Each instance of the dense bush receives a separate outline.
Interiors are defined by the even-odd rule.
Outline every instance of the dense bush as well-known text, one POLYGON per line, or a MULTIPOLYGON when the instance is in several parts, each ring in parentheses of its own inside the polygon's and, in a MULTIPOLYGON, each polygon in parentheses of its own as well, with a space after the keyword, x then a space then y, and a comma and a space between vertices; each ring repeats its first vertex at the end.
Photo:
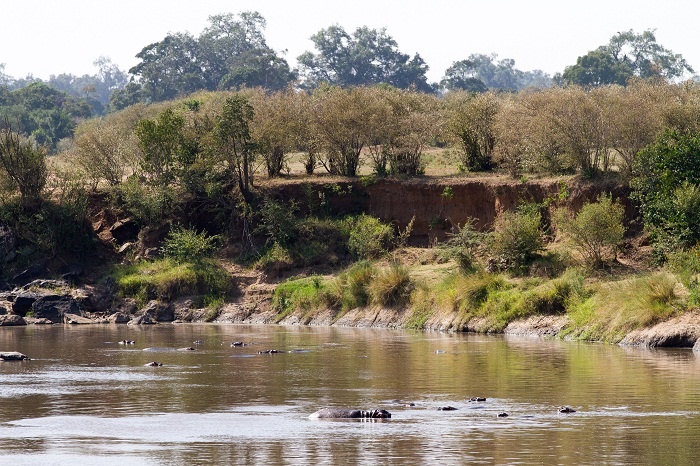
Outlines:
POLYGON ((395 238, 395 234, 393 228, 389 225, 383 223, 378 219, 362 213, 359 217, 348 219, 349 229, 349 235, 348 246, 353 255, 361 259, 367 259, 378 258, 385 254, 391 247, 395 238))
POLYGON ((211 257, 215 250, 219 240, 218 236, 209 236, 206 231, 198 232, 191 228, 185 228, 181 227, 174 227, 168 234, 164 241, 162 248, 163 255, 174 259, 180 262, 189 261, 198 262, 203 259, 211 257))
POLYGON ((487 249, 497 268, 518 273, 525 272, 530 262, 537 257, 538 253, 544 248, 544 236, 541 225, 541 215, 538 210, 522 205, 518 210, 505 212, 497 218, 494 228, 488 239, 487 249))
POLYGON ((566 235, 573 245, 574 249, 582 255, 586 263, 595 267, 601 267, 609 256, 614 256, 618 245, 622 241, 625 229, 624 224, 624 208, 619 203, 613 202, 611 196, 601 195, 595 203, 586 203, 575 216, 566 208, 559 209, 555 215, 557 227, 566 235))

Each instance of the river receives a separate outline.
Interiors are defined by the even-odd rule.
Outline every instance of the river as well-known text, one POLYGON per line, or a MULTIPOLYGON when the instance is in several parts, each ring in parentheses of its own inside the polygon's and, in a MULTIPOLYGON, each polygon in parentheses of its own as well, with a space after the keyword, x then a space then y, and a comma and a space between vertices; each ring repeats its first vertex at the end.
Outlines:
POLYGON ((16 465, 134 464, 161 465, 222 464, 626 464, 695 464, 700 446, 700 361, 690 350, 643 350, 596 344, 492 336, 348 328, 175 324, 150 326, 102 325, 74 326, 26 326, 0 329, 0 351, 18 350, 33 358, 27 362, 0 362, 0 463, 16 465), (385 408, 393 414, 390 420, 310 420, 308 415, 326 406, 364 409, 385 408), (571 406, 577 413, 559 414, 558 406, 571 406), (485 402, 468 401, 475 396, 487 397, 485 402), (285 353, 258 354, 271 348, 285 353), (152 361, 163 363, 161 367, 143 366, 152 361), (233 341, 246 342, 247 346, 231 347, 233 341), (458 408, 452 411, 437 410, 445 405, 458 408), (134 344, 120 344, 120 340, 134 340, 134 344), (176 349, 193 346, 194 352, 176 349))

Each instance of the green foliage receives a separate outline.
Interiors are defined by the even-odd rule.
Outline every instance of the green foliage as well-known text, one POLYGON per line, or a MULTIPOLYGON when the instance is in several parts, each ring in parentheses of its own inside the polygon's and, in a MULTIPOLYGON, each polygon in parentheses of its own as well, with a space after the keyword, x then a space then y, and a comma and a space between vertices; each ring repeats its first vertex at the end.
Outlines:
POLYGON ((214 145, 211 149, 219 153, 226 165, 229 173, 236 177, 241 194, 248 201, 250 194, 250 189, 253 183, 252 176, 252 165, 255 161, 256 147, 250 132, 250 125, 254 116, 254 110, 246 97, 237 94, 224 100, 221 113, 217 118, 213 131, 214 145))
POLYGON ((276 321, 278 322, 288 315, 293 312, 310 312, 320 308, 323 304, 323 295, 326 285, 321 277, 314 276, 306 278, 286 281, 277 286, 273 295, 272 305, 277 312, 276 321))
POLYGON ((514 212, 510 211, 504 213, 496 220, 494 230, 489 236, 487 243, 487 249, 492 258, 499 269, 511 271, 517 273, 524 273, 531 262, 544 247, 543 232, 541 228, 541 215, 537 209, 528 208, 524 206, 514 212))
POLYGON ((410 302, 411 294, 415 287, 407 268, 399 264, 392 264, 390 267, 380 270, 368 285, 368 290, 371 298, 371 302, 378 305, 391 307, 406 306, 410 302))
POLYGON ((209 25, 197 38, 188 33, 170 33, 162 40, 144 47, 136 56, 141 61, 128 71, 136 82, 131 83, 113 99, 113 104, 120 107, 134 101, 158 102, 172 99, 204 89, 212 91, 219 90, 263 87, 269 90, 282 90, 294 77, 286 61, 267 45, 264 36, 266 21, 259 13, 247 11, 236 15, 228 13, 209 17, 209 25))
POLYGON ((311 39, 319 53, 306 52, 297 58, 301 66, 305 86, 311 88, 316 87, 323 83, 342 86, 370 86, 383 83, 402 89, 413 87, 422 92, 431 92, 432 88, 427 82, 426 74, 428 67, 417 53, 413 58, 398 51, 397 42, 382 29, 371 29, 365 26, 359 27, 350 35, 340 25, 333 25, 314 34, 311 39))
POLYGON ((131 265, 115 265, 111 273, 117 284, 121 296, 136 298, 141 304, 153 299, 172 300, 182 296, 195 295, 203 295, 211 301, 227 296, 233 289, 233 284, 231 278, 226 271, 217 264, 211 261, 204 260, 197 262, 177 262, 169 257, 151 262, 142 262, 131 265))
POLYGON ((184 128, 185 122, 184 117, 177 114, 169 108, 159 114, 157 120, 150 120, 146 119, 139 121, 135 129, 135 133, 140 147, 143 152, 143 159, 141 165, 142 170, 147 176, 147 180, 157 185, 166 186, 179 177, 193 161, 193 155, 185 138, 184 128))
POLYGON ((455 260, 462 271, 468 272, 473 270, 476 256, 483 243, 485 235, 475 229, 476 219, 468 218, 463 225, 457 224, 448 235, 448 239, 441 247, 444 255, 455 260))
POLYGON ((688 301, 692 306, 700 306, 700 244, 687 249, 680 249, 670 252, 667 257, 667 264, 670 270, 679 278, 690 294, 688 301))
POLYGON ((324 299, 328 306, 344 312, 355 308, 367 306, 370 302, 369 286, 377 272, 374 266, 369 261, 361 261, 354 264, 348 269, 339 274, 337 278, 330 283, 324 295, 324 299))
POLYGON ((300 221, 295 214, 298 209, 296 205, 293 201, 288 205, 266 197, 258 211, 260 218, 260 224, 256 229, 256 233, 266 235, 268 244, 275 243, 284 246, 290 245, 296 241, 299 235, 299 225, 300 221))
POLYGON ((691 247, 700 241, 700 154, 700 136, 693 133, 682 133, 668 129, 655 143, 640 152, 634 167, 634 177, 631 182, 633 190, 632 196, 639 204, 645 226, 650 232, 656 244, 661 250, 670 251, 678 247, 691 247))
POLYGON ((41 149, 35 147, 32 143, 21 138, 19 134, 13 132, 7 120, 4 120, 4 127, 0 129, 0 169, 11 183, 19 191, 22 207, 29 209, 36 209, 41 202, 43 190, 47 181, 46 153, 41 149))
POLYGON ((680 54, 676 54, 657 43, 653 29, 637 34, 632 30, 619 32, 611 38, 608 44, 601 46, 578 59, 576 65, 567 67, 562 76, 565 83, 586 86, 600 86, 613 84, 626 85, 632 76, 644 79, 659 78, 670 80, 681 77, 686 72, 693 72, 692 68, 680 54))
POLYGON ((346 219, 349 225, 349 234, 348 247, 351 253, 356 257, 363 259, 367 259, 378 258, 387 253, 393 244, 395 238, 395 234, 391 226, 383 223, 378 219, 362 213, 359 217, 346 219))
POLYGON ((606 257, 614 256, 618 245, 622 241, 625 229, 624 224, 624 208, 617 202, 613 202, 611 196, 601 195, 595 203, 586 203, 574 217, 567 208, 557 210, 555 217, 555 223, 571 241, 574 247, 583 257, 586 263, 595 267, 600 267, 604 265, 606 257))
POLYGON ((32 82, 23 87, 6 93, 0 99, 0 114, 7 118, 14 123, 16 121, 17 128, 23 135, 50 152, 54 152, 62 139, 72 137, 77 121, 91 116, 91 108, 85 101, 70 96, 42 82, 32 82))
POLYGON ((152 185, 143 181, 139 176, 131 176, 124 182, 117 186, 112 190, 116 202, 143 223, 151 225, 152 224, 158 223, 173 213, 176 205, 176 193, 172 186, 152 185))
POLYGON ((209 236, 206 231, 198 232, 192 228, 185 228, 181 226, 173 228, 165 239, 161 249, 164 256, 174 259, 179 262, 191 261, 192 262, 199 262, 206 258, 210 258, 213 254, 217 246, 219 240, 219 236, 209 236))

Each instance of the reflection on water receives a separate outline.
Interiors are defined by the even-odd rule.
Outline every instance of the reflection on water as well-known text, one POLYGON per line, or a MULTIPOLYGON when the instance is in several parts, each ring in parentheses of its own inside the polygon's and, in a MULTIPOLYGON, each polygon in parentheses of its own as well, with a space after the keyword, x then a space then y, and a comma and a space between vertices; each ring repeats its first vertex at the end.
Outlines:
POLYGON ((0 329, 0 350, 18 350, 34 358, 30 361, 0 363, 0 445, 4 462, 16 464, 233 464, 370 464, 375 463, 510 464, 515 463, 602 464, 693 464, 700 441, 700 364, 689 350, 648 351, 589 344, 482 336, 359 329, 259 326, 163 325, 141 328, 107 325, 80 327, 59 326, 0 329), (345 421, 310 420, 307 415, 324 406, 390 410, 393 419, 384 421, 350 420, 345 421), (560 414, 557 407, 567 405, 578 411, 573 414, 560 414), (474 395, 487 397, 487 402, 469 402, 474 395), (153 360, 163 363, 162 367, 143 366, 153 360), (437 411, 439 406, 457 407, 455 411, 437 411), (232 347, 232 341, 245 341, 248 346, 232 347), (273 348, 285 353, 260 354, 273 348), (122 340, 135 340, 133 345, 118 344, 122 340), (195 344, 196 351, 178 350, 195 344))

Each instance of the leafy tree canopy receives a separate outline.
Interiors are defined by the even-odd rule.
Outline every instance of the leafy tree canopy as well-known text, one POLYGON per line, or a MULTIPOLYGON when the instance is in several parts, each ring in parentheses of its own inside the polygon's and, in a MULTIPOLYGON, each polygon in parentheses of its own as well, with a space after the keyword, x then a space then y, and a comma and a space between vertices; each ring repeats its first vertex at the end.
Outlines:
POLYGON ((446 70, 445 75, 441 81, 441 86, 449 90, 463 90, 480 93, 490 89, 517 91, 530 86, 541 87, 549 87, 551 83, 551 77, 542 71, 538 70, 525 72, 515 68, 515 61, 511 59, 505 59, 497 60, 498 55, 472 54, 466 59, 455 62, 446 70))
POLYGON ((112 104, 118 108, 138 100, 150 102, 163 101, 204 89, 208 90, 239 89, 243 87, 261 87, 271 90, 283 89, 295 78, 286 61, 267 45, 264 38, 265 20, 258 12, 243 12, 237 15, 222 14, 209 17, 210 25, 197 38, 188 33, 170 33, 163 40, 144 47, 136 56, 142 61, 129 70, 133 83, 138 84, 113 95, 112 104))
POLYGON ((317 55, 308 51, 298 57, 305 86, 313 88, 324 82, 340 86, 365 86, 385 83, 401 89, 413 88, 423 92, 433 92, 433 87, 427 82, 426 73, 429 69, 418 53, 412 57, 399 51, 397 42, 386 33, 386 29, 371 29, 367 27, 358 27, 351 36, 340 25, 333 25, 314 34, 311 38, 318 51, 317 55))
POLYGON ((72 136, 77 121, 91 116, 92 112, 90 107, 84 100, 73 97, 42 82, 34 82, 25 87, 10 91, 6 88, 0 88, 0 115, 9 120, 22 135, 31 137, 36 143, 53 151, 61 139, 72 136))
POLYGON ((631 30, 624 32, 619 32, 610 39, 609 43, 598 48, 577 59, 577 63, 566 68, 561 77, 565 83, 586 86, 597 86, 613 84, 626 85, 630 78, 635 77, 644 79, 661 78, 669 81, 682 77, 686 72, 692 73, 693 69, 680 54, 676 54, 657 43, 654 30, 648 30, 638 34, 631 30))

